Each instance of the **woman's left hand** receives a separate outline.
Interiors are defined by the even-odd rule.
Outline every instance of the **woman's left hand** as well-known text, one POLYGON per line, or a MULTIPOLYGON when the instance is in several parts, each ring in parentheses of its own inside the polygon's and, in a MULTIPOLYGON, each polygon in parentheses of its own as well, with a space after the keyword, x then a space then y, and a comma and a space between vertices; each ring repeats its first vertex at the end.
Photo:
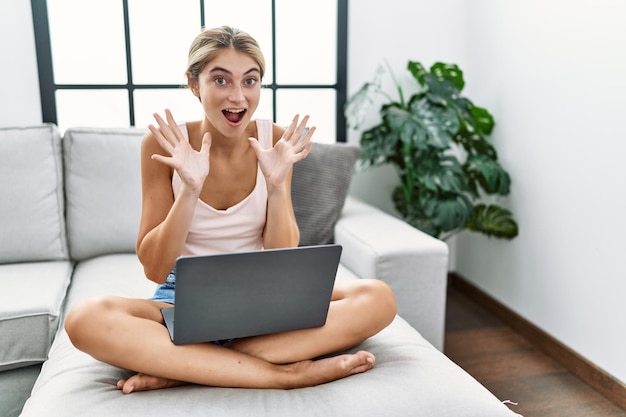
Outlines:
POLYGON ((250 143, 256 153, 259 164, 269 186, 280 186, 288 177, 294 164, 303 159, 308 155, 313 144, 311 139, 316 127, 310 127, 304 136, 303 136, 309 116, 305 116, 298 125, 299 116, 296 115, 288 129, 283 134, 279 141, 274 145, 272 149, 262 149, 257 139, 253 138, 249 138, 250 143))

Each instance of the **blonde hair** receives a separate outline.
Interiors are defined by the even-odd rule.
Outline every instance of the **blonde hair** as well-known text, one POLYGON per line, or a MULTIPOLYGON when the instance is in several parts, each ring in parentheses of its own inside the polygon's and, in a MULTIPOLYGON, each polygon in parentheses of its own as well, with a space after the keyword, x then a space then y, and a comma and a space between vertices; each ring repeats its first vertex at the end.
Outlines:
POLYGON ((261 50, 256 40, 247 33, 235 28, 227 26, 222 26, 218 28, 208 29, 203 31, 195 38, 190 47, 188 58, 188 65, 189 81, 197 80, 200 72, 221 50, 228 48, 232 48, 237 51, 245 53, 255 60, 259 67, 262 79, 265 71, 265 61, 261 50))

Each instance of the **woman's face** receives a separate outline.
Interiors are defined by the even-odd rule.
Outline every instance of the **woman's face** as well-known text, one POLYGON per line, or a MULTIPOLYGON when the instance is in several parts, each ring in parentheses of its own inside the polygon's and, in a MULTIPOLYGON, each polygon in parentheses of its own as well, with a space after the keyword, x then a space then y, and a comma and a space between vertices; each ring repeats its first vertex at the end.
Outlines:
POLYGON ((197 94, 201 99, 207 118, 218 131, 225 136, 242 135, 258 106, 260 98, 261 78, 260 67, 253 58, 244 53, 229 48, 223 50, 212 60, 207 64, 198 76, 197 94))

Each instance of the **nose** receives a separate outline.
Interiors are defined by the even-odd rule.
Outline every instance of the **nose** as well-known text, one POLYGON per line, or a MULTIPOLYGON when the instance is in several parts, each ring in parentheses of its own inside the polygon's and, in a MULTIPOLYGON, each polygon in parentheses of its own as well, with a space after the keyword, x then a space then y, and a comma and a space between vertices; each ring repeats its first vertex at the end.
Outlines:
POLYGON ((238 85, 234 85, 229 96, 229 101, 233 102, 234 103, 239 103, 245 100, 245 97, 244 92, 242 86, 238 85))

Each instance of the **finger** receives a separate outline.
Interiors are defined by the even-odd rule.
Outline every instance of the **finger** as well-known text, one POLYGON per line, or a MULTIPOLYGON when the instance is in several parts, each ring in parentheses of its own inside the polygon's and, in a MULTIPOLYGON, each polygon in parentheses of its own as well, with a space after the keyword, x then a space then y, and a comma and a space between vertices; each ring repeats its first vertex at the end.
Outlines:
POLYGON ((309 119, 309 115, 305 115, 305 116, 297 127, 294 132, 294 136, 298 142, 302 138, 307 124, 309 119))
POLYGON ((178 142, 184 141, 188 141, 188 140, 182 133, 179 127, 177 122, 175 121, 171 112, 169 109, 165 109, 166 118, 170 128, 175 136, 177 138, 178 142))
POLYGON ((151 159, 169 166, 173 168, 177 168, 174 166, 173 159, 170 157, 166 157, 162 155, 156 154, 151 155, 151 159))
POLYGON ((170 154, 170 156, 173 152, 173 147, 171 143, 163 136, 160 130, 153 125, 149 125, 148 128, 154 136, 157 141, 163 150, 170 154))
POLYGON ((173 132, 168 124, 158 113, 154 113, 154 117, 158 124, 160 129, 160 131, 163 136, 172 146, 176 146, 176 144, 180 141, 173 132))
POLYGON ((206 132, 203 136, 200 152, 203 153, 208 153, 212 144, 212 138, 210 133, 206 132))
POLYGON ((257 139, 253 137, 249 137, 248 140, 258 158, 258 156, 262 151, 260 144, 257 139))
POLYGON ((306 158, 310 152, 313 146, 314 142, 310 141, 302 150, 297 153, 296 154, 296 162, 302 160, 306 158))
POLYGON ((290 139, 296 148, 296 152, 302 149, 310 139, 311 134, 307 129, 307 124, 309 119, 309 115, 305 115, 305 116, 295 129, 290 139))
POLYGON ((305 132, 307 133, 302 136, 301 134, 301 138, 294 146, 294 151, 298 153, 302 151, 307 146, 312 143, 312 137, 315 131, 316 131, 316 127, 312 126, 305 132))
POLYGON ((316 126, 311 126, 306 132, 303 136, 301 135, 300 143, 304 145, 312 141, 312 137, 316 130, 316 126))
POLYGON ((289 142, 291 139, 294 132, 296 128, 299 116, 300 115, 296 114, 287 130, 283 133, 282 137, 285 141, 289 142))

